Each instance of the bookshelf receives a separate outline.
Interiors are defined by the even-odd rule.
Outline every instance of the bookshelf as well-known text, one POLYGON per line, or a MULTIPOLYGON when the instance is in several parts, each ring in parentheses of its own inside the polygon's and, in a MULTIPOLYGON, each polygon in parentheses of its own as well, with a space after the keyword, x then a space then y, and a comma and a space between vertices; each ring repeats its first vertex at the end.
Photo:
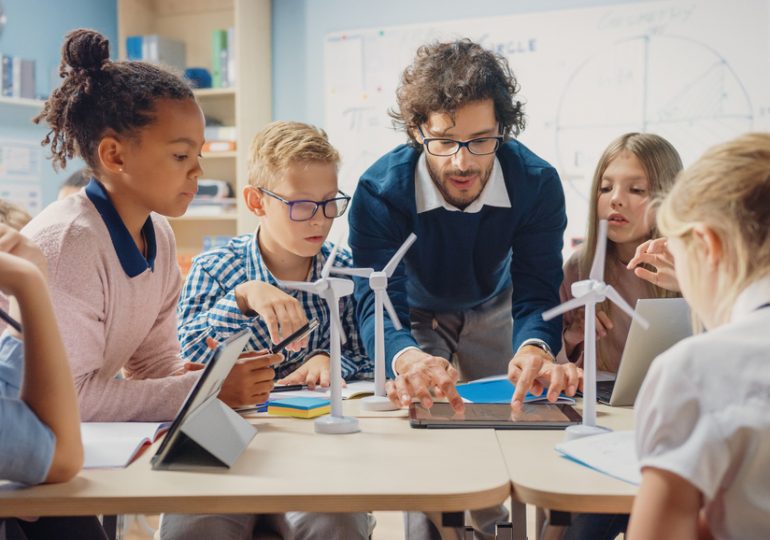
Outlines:
POLYGON ((21 98, 16 98, 10 97, 0 96, 0 105, 17 107, 33 109, 33 113, 40 112, 37 110, 42 110, 43 104, 44 106, 44 101, 35 99, 21 98))
POLYGON ((271 0, 118 0, 118 24, 119 58, 126 58, 126 36, 158 34, 164 37, 184 42, 186 46, 186 62, 189 67, 204 67, 211 70, 212 60, 212 34, 214 30, 232 27, 235 31, 236 87, 199 89, 194 92, 206 116, 216 117, 223 125, 236 127, 236 149, 232 151, 204 153, 202 163, 204 172, 201 178, 212 178, 228 180, 238 201, 236 211, 224 211, 215 215, 189 215, 169 220, 175 232, 180 261, 202 251, 204 236, 231 236, 253 231, 257 224, 256 217, 249 213, 240 195, 248 181, 247 172, 248 149, 252 139, 262 126, 271 121, 272 108, 271 89, 271 0))

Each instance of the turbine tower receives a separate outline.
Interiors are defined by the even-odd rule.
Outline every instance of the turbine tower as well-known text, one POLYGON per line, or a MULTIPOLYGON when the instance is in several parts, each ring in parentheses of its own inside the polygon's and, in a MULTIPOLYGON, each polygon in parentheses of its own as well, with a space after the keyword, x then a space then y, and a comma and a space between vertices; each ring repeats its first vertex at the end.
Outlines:
POLYGON ((574 298, 552 309, 546 311, 541 315, 546 321, 573 309, 585 306, 584 328, 583 403, 583 420, 581 425, 569 426, 566 430, 567 440, 603 433, 609 430, 596 424, 596 332, 595 328, 596 304, 608 299, 634 319, 646 330, 650 324, 642 317, 635 313, 633 309, 612 286, 605 283, 604 278, 607 235, 607 221, 602 219, 599 223, 596 250, 588 279, 573 283, 571 289, 574 298))
POLYGON ((399 331, 402 327, 395 310, 387 293, 388 280, 397 268, 401 260, 417 238, 412 232, 381 271, 375 271, 371 268, 350 268, 336 267, 332 269, 333 273, 369 278, 369 287, 374 291, 375 303, 375 391, 374 395, 362 399, 362 407, 367 410, 382 411, 394 410, 398 408, 386 396, 385 388, 386 378, 384 340, 384 317, 383 308, 387 311, 394 327, 399 331))
POLYGON ((329 277, 340 243, 338 239, 331 251, 329 256, 324 265, 319 279, 313 282, 281 281, 280 285, 286 288, 305 291, 322 297, 327 304, 330 316, 330 374, 331 414, 320 417, 315 422, 315 431, 319 433, 338 434, 360 432, 358 420, 353 417, 344 417, 342 411, 341 382, 341 346, 346 340, 340 319, 339 306, 340 298, 352 294, 354 287, 353 282, 348 279, 329 277))

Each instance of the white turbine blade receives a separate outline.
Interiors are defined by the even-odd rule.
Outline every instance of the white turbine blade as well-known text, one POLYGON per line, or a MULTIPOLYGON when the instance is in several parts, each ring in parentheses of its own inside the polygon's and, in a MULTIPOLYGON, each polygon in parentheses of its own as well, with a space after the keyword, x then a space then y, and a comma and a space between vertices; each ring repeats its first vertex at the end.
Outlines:
POLYGON ((340 337, 341 344, 345 344, 347 339, 343 330, 340 318, 339 309, 339 300, 332 289, 330 288, 325 290, 322 294, 326 302, 330 312, 330 323, 336 326, 340 337))
POLYGON ((330 270, 332 274, 340 274, 344 275, 357 276, 367 278, 375 271, 371 268, 360 268, 338 267, 334 267, 330 270))
POLYGON ((599 300, 596 292, 593 290, 583 296, 571 299, 553 308, 542 313, 542 318, 547 321, 566 312, 585 305, 590 302, 596 303, 599 300))
POLYGON ((324 278, 328 277, 332 266, 335 260, 337 252, 341 243, 342 239, 343 231, 338 236, 329 255, 329 256, 322 269, 321 276, 324 278))
POLYGON ((316 294, 320 293, 319 292, 316 282, 287 281, 278 281, 278 284, 282 287, 290 289, 300 290, 316 294))
POLYGON ((607 237, 607 220, 600 220, 598 225, 596 249, 589 276, 590 279, 599 282, 603 282, 607 237))
POLYGON ((383 291, 383 304, 396 330, 401 330, 402 326, 396 312, 394 307, 387 293, 387 291, 383 291))
POLYGON ((386 265, 383 270, 387 277, 391 277, 401 260, 417 238, 416 234, 410 232, 410 234, 401 246, 386 265))
POLYGON ((649 322, 643 317, 635 312, 634 310, 612 286, 608 285, 605 289, 604 294, 615 304, 628 314, 631 318, 635 320, 646 330, 649 326, 649 322))

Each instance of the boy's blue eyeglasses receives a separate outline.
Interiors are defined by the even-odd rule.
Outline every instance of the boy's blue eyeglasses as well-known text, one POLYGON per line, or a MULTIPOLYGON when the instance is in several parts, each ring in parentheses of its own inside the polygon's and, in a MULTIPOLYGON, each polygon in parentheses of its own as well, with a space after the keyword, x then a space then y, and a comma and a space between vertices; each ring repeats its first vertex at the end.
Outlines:
POLYGON ((320 206, 323 210, 323 215, 329 219, 333 219, 342 216, 346 210, 351 199, 352 198, 341 191, 337 192, 343 196, 321 201, 299 200, 289 201, 266 189, 262 188, 258 188, 261 192, 282 202, 289 207, 289 216, 292 221, 307 221, 313 218, 320 206))
POLYGON ((496 152, 503 140, 503 136, 495 136, 475 138, 467 141, 461 141, 445 138, 426 138, 420 126, 417 127, 423 140, 422 143, 428 153, 435 156, 448 157, 453 155, 460 151, 463 147, 467 148, 470 153, 476 155, 488 155, 496 152))

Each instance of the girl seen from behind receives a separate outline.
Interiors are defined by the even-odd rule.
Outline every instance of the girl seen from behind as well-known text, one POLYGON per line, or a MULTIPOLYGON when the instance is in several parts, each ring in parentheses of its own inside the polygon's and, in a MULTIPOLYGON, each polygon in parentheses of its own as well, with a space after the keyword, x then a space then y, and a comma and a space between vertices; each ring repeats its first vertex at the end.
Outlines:
MULTIPOLYGON (((45 258, 35 245, 9 226, 0 223, 0 291, 10 296, 10 326, 0 337, 0 479, 27 484, 65 482, 77 475, 83 463, 83 449, 76 396, 64 348, 54 315, 47 287, 45 258)), ((0 518, 0 538, 36 539, 53 538, 65 540, 107 539, 97 517, 0 518)))
POLYGON ((662 537, 683 538, 706 537, 752 539, 767 538, 770 534, 770 399, 770 177, 770 134, 749 134, 710 149, 696 163, 684 171, 658 211, 658 225, 673 256, 677 281, 691 308, 708 331, 681 342, 655 360, 636 401, 637 452, 642 469, 642 483, 632 511, 629 533, 631 540, 662 537))

